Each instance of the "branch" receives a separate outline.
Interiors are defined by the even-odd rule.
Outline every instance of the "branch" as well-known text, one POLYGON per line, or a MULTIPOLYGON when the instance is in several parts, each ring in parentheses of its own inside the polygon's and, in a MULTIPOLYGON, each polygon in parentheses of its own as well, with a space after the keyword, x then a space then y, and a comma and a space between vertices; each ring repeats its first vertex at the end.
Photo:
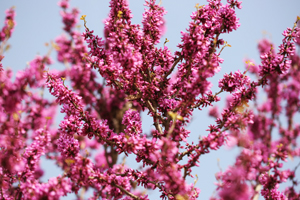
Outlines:
MULTIPOLYGON (((137 196, 131 193, 125 189, 121 186, 117 184, 112 182, 111 185, 119 189, 123 192, 128 196, 134 199, 139 200, 141 199, 137 196)), ((96 179, 100 181, 104 181, 107 182, 107 180, 102 179, 104 178, 96 177, 89 177, 89 179, 96 179)))
POLYGON ((118 188, 128 196, 134 199, 139 200, 141 199, 137 196, 131 193, 125 189, 121 186, 114 183, 112 183, 113 186, 118 188))
MULTIPOLYGON (((148 99, 146 102, 146 103, 148 106, 149 110, 151 110, 154 114, 154 116, 163 122, 164 122, 164 120, 157 112, 152 105, 148 99)), ((163 135, 163 132, 161 127, 158 121, 154 119, 154 124, 157 130, 158 130, 161 135, 163 135)))
MULTIPOLYGON (((211 104, 213 102, 216 96, 223 92, 223 89, 219 90, 221 91, 215 93, 213 97, 214 98, 212 98, 209 100, 211 104)), ((204 102, 199 102, 199 103, 191 107, 194 109, 202 105, 203 103, 204 102)))
POLYGON ((165 74, 164 79, 165 79, 171 74, 175 67, 182 58, 181 54, 177 59, 176 58, 170 70, 165 74))

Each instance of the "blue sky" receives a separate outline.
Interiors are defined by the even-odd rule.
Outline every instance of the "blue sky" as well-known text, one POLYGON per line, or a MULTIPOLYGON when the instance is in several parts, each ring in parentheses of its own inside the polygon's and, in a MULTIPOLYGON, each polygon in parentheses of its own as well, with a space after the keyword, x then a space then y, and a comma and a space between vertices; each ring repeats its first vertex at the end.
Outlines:
MULTIPOLYGON (((244 71, 244 65, 243 60, 246 58, 252 58, 259 64, 259 57, 257 49, 258 41, 263 38, 268 38, 274 43, 276 47, 281 43, 282 38, 282 32, 288 27, 292 27, 297 15, 300 15, 300 0, 249 0, 242 3, 243 8, 237 11, 237 15, 240 20, 241 27, 232 33, 224 35, 224 39, 233 47, 225 48, 221 55, 224 60, 221 71, 212 79, 213 87, 213 92, 217 91, 217 81, 221 78, 223 74, 238 70, 244 71)), ((11 48, 4 56, 3 64, 4 68, 9 67, 15 71, 25 69, 26 63, 34 58, 36 54, 45 55, 49 49, 43 44, 54 40, 57 36, 63 33, 62 28, 61 18, 59 14, 60 9, 57 5, 57 1, 25 0, 27 1, 13 0, 8 1, 0 0, 0 25, 2 26, 4 19, 4 10, 12 6, 16 6, 16 17, 17 25, 11 39, 9 41, 11 48)), ((168 12, 165 18, 166 22, 167 30, 162 39, 168 38, 167 46, 174 52, 178 43, 180 42, 180 31, 184 31, 188 26, 191 12, 195 11, 195 6, 197 2, 201 5, 206 4, 206 1, 200 0, 162 0, 162 4, 168 12)), ((208 199, 212 194, 215 188, 213 184, 215 181, 214 174, 219 171, 217 164, 217 158, 220 158, 220 164, 223 170, 235 161, 235 156, 239 151, 239 149, 229 150, 222 148, 218 151, 204 156, 200 161, 200 167, 194 169, 193 174, 198 174, 199 180, 197 185, 201 190, 200 199, 208 199)), ((101 37, 103 34, 103 20, 107 17, 109 10, 108 8, 109 0, 89 0, 85 1, 79 0, 72 0, 71 5, 79 8, 81 12, 79 17, 85 13, 88 27, 101 37)), ((192 131, 191 140, 195 140, 201 135, 207 135, 205 131, 208 125, 214 121, 206 116, 207 110, 202 111, 196 111, 191 124, 188 129, 192 131)), ((133 15, 133 23, 140 23, 142 18, 144 0, 130 0, 129 2, 133 15)), ((145 130, 149 129, 152 123, 143 114, 143 126, 145 130)), ((46 173, 47 176, 58 175, 59 171, 52 171, 48 167, 46 168, 52 172, 46 173)), ((152 193, 151 199, 158 199, 157 193, 152 193)), ((63 67, 56 62, 53 66, 58 69, 63 67)), ((292 165, 288 165, 287 167, 295 166, 296 162, 295 160, 292 165)), ((55 59, 55 54, 53 53, 51 58, 55 59)), ((67 199, 73 199, 69 197, 67 199)))

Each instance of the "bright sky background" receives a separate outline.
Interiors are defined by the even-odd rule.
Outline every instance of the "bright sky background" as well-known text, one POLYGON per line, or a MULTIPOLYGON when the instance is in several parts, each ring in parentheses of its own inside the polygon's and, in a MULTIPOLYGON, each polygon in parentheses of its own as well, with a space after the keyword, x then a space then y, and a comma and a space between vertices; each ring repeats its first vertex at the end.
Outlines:
MULTIPOLYGON (((297 15, 300 15, 300 0, 245 0, 242 4, 243 8, 237 11, 237 15, 240 20, 240 29, 222 37, 233 47, 224 49, 220 56, 226 61, 221 65, 222 69, 216 77, 212 79, 213 87, 213 92, 217 91, 217 81, 221 78, 223 74, 238 70, 244 71, 244 58, 252 58, 259 64, 259 57, 257 49, 258 41, 263 38, 268 38, 278 47, 283 37, 282 32, 288 27, 292 27, 297 15)), ((28 0, 24 1, 18 0, 0 0, 0 25, 2 28, 5 15, 4 10, 12 6, 16 6, 16 17, 17 25, 11 39, 8 41, 12 48, 4 55, 3 64, 4 68, 10 67, 15 71, 25 69, 26 63, 33 59, 37 54, 43 55, 47 53, 48 49, 45 45, 46 42, 54 41, 56 37, 63 33, 62 28, 61 18, 59 14, 60 10, 55 0, 48 1, 34 0, 28 0)), ((202 5, 207 3, 203 0, 162 0, 162 4, 169 13, 165 16, 166 22, 167 30, 161 41, 163 42, 167 37, 170 42, 166 45, 174 52, 178 43, 180 42, 180 31, 185 31, 190 20, 190 14, 194 11, 196 3, 202 5)), ((215 189, 214 183, 215 179, 214 174, 219 171, 217 164, 217 158, 220 158, 220 166, 224 171, 228 165, 235 163, 235 156, 239 151, 238 149, 228 150, 222 147, 219 151, 211 153, 200 158, 200 168, 193 168, 193 174, 197 174, 199 178, 197 185, 201 190, 200 199, 209 199, 215 189)), ((85 14, 88 26, 90 30, 95 30, 96 34, 103 36, 103 21, 107 16, 109 11, 108 6, 108 0, 72 0, 71 5, 79 8, 81 12, 79 16, 85 14)), ((202 111, 196 111, 192 124, 187 128, 192 131, 190 141, 196 141, 200 135, 207 135, 206 129, 210 123, 214 123, 212 118, 206 117, 207 110, 202 111)), ((129 3, 132 10, 133 18, 132 23, 140 23, 142 18, 144 0, 130 0, 129 3)), ((46 170, 46 174, 43 181, 45 181, 50 177, 60 175, 60 171, 54 169, 50 162, 47 162, 42 165, 46 170)), ((143 126, 147 132, 152 124, 145 115, 142 115, 145 120, 143 126)), ((155 192, 150 192, 150 199, 158 199, 159 195, 155 192)), ((295 160, 292 164, 285 166, 290 168, 296 165, 299 161, 295 160)), ((52 66, 58 69, 63 67, 56 62, 52 66)), ((135 162, 134 158, 129 158, 130 163, 135 162)), ((69 196, 63 199, 73 199, 74 197, 69 196)), ((55 53, 52 53, 52 57, 55 61, 55 53)), ((189 182, 193 183, 192 178, 189 182)), ((300 177, 298 172, 296 176, 300 177)), ((300 118, 296 121, 300 122, 300 118)))

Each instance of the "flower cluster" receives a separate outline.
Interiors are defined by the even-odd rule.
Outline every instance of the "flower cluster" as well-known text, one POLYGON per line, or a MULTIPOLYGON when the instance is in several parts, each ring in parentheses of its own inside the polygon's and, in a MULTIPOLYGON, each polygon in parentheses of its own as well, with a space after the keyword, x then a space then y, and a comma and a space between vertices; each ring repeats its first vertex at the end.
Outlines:
POLYGON ((6 11, 6 17, 4 22, 5 24, 0 33, 0 42, 4 42, 2 41, 6 40, 11 37, 12 33, 14 30, 14 28, 16 24, 15 19, 14 21, 15 13, 13 6, 12 8, 11 8, 7 10, 6 11))
MULTIPOLYGON (((200 158, 204 155, 220 149, 224 145, 241 147, 241 151, 234 164, 224 171, 216 174, 217 184, 216 194, 210 199, 241 199, 258 199, 260 195, 266 199, 300 199, 300 193, 296 188, 298 182, 295 169, 283 170, 283 164, 290 158, 300 158, 300 149, 297 141, 300 135, 300 125, 295 119, 300 106, 300 57, 296 53, 296 44, 300 44, 300 30, 297 26, 299 16, 293 28, 289 28, 283 32, 283 39, 277 51, 269 40, 263 39, 258 46, 262 63, 257 65, 247 60, 245 72, 236 71, 225 75, 219 81, 219 91, 213 93, 209 79, 219 71, 223 60, 220 56, 223 49, 231 45, 222 39, 223 34, 232 32, 240 27, 235 8, 242 9, 241 3, 237 0, 227 0, 227 5, 218 0, 207 0, 207 5, 196 5, 196 11, 191 14, 191 20, 186 31, 181 33, 181 41, 176 52, 172 53, 167 46, 167 38, 161 48, 157 47, 165 31, 165 9, 154 0, 146 1, 141 25, 132 24, 132 15, 126 0, 111 0, 109 16, 104 21, 104 38, 101 38, 88 28, 86 15, 82 15, 85 31, 83 34, 75 30, 78 20, 79 10, 71 7, 68 0, 61 0, 58 4, 62 10, 61 15, 65 34, 57 37, 51 48, 57 52, 57 60, 68 67, 58 71, 45 69, 53 63, 49 56, 38 56, 30 62, 25 70, 18 73, 12 82, 12 70, 4 70, 0 64, 0 199, 58 199, 69 194, 90 189, 94 191, 90 199, 128 199, 145 200, 150 198, 140 188, 159 191, 161 199, 182 200, 199 198, 200 190, 196 184, 189 183, 188 177, 194 178, 194 167, 199 166, 200 158), (188 142, 188 138, 191 133, 187 128, 195 110, 211 106, 209 115, 215 118, 215 123, 208 125, 207 134, 201 137, 198 141, 188 142), (54 161, 62 169, 64 173, 45 182, 40 180, 44 173, 40 166, 41 156, 54 161), (141 111, 149 115, 155 128, 148 133, 142 128, 141 111), (226 104, 220 112, 214 103, 221 100, 220 93, 228 93, 226 104), (126 158, 132 154, 140 166, 137 170, 126 164, 126 158), (55 112, 59 106, 63 117, 58 126, 54 126, 55 112), (283 191, 279 191, 280 184, 289 180, 292 184, 283 191), (266 94, 267 101, 263 102, 259 101, 260 90, 266 94), (54 98, 45 98, 41 92, 47 89, 54 98), (256 75, 259 80, 251 80, 249 72, 256 75), (120 155, 125 157, 120 163, 120 155)), ((1 49, 11 35, 15 25, 14 10, 10 9, 6 14, 5 24, 0 34, 1 49)), ((0 62, 4 57, 0 51, 0 62)))

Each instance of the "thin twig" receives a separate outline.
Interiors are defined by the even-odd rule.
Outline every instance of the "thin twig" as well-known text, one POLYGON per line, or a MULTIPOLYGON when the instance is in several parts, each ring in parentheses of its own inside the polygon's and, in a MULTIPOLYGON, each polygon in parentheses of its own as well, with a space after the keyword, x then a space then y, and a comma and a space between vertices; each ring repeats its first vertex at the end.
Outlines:
MULTIPOLYGON (((163 119, 157 112, 153 107, 149 100, 147 100, 146 103, 147 104, 149 109, 154 113, 154 117, 159 119, 163 121, 164 121, 163 119)), ((156 128, 159 132, 162 136, 163 134, 163 132, 161 127, 158 121, 159 120, 155 120, 154 118, 154 124, 156 128)))
POLYGON ((181 54, 177 59, 176 58, 170 70, 165 74, 164 79, 165 79, 171 74, 175 67, 182 58, 181 54))
POLYGON ((112 183, 113 186, 118 188, 128 196, 134 199, 139 200, 141 199, 137 196, 131 193, 125 189, 121 186, 114 183, 112 183))

